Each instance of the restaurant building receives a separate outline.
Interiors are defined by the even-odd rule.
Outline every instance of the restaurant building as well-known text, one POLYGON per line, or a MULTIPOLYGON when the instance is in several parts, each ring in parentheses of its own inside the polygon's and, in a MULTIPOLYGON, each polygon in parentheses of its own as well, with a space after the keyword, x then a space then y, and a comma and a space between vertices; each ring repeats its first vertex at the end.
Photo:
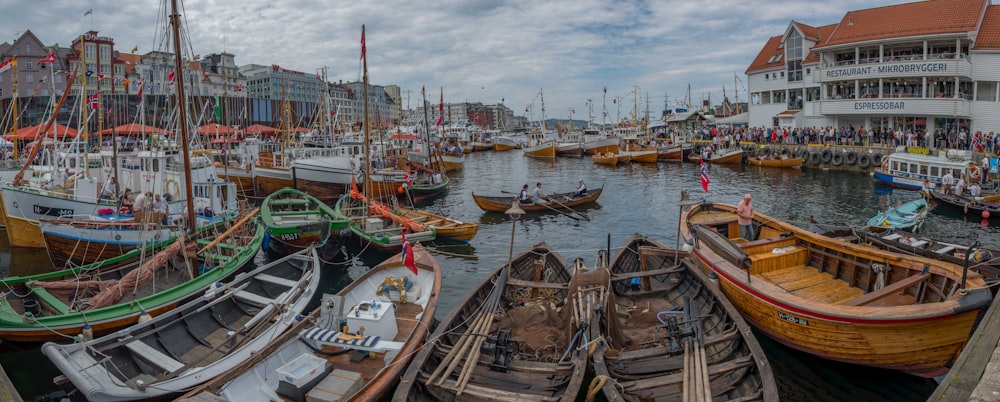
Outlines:
POLYGON ((848 12, 837 23, 816 27, 792 21, 781 35, 770 38, 746 70, 750 95, 749 122, 750 127, 850 127, 872 129, 925 131, 930 134, 939 130, 1000 131, 1000 5, 991 5, 989 0, 929 0, 848 12))

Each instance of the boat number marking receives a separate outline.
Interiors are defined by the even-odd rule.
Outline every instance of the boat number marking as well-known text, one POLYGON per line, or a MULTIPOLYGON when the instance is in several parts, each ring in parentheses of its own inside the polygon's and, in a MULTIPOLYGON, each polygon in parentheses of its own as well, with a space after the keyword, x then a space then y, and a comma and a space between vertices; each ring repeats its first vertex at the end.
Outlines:
POLYGON ((49 207, 37 205, 33 205, 33 212, 38 215, 44 215, 60 217, 67 216, 71 216, 76 212, 72 209, 66 209, 53 207, 49 207))
POLYGON ((778 311, 778 317, 782 319, 799 325, 808 326, 809 324, 807 320, 787 314, 781 311, 778 311))
POLYGON ((299 238, 299 237, 298 233, 286 233, 284 234, 280 234, 280 236, 281 240, 288 241, 295 240, 299 238))

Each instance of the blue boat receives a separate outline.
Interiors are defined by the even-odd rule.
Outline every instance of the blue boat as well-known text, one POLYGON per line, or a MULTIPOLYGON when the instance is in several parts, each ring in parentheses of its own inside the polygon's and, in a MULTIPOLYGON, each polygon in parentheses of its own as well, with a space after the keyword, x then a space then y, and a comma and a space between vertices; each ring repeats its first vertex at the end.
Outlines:
POLYGON ((920 148, 904 147, 898 147, 897 151, 878 159, 879 166, 874 169, 873 176, 882 184, 889 187, 913 190, 921 190, 924 179, 928 180, 929 188, 936 189, 941 185, 943 177, 950 173, 955 181, 964 175, 968 180, 979 180, 982 170, 972 160, 972 152, 955 150, 941 151, 936 151, 937 155, 932 155, 932 151, 920 148))
POLYGON ((903 230, 913 232, 917 232, 925 220, 927 216, 929 209, 926 199, 922 198, 921 198, 890 208, 884 212, 880 212, 868 221, 869 229, 874 232, 882 232, 888 230, 903 230))

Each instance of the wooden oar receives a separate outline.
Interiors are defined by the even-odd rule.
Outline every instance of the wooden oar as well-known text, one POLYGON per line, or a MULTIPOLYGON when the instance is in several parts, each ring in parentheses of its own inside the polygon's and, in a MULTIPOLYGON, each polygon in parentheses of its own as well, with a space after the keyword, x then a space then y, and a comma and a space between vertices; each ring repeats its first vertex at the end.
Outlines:
POLYGON ((589 217, 585 214, 575 210, 551 197, 550 201, 554 202, 578 215, 583 218, 589 221, 589 217))
MULTIPOLYGON (((548 205, 536 202, 528 205, 539 205, 556 212, 562 214, 575 220, 581 220, 581 219, 571 214, 552 207, 548 205)), ((547 197, 547 199, 553 202, 558 203, 558 201, 556 201, 550 197, 547 197)), ((512 194, 516 194, 505 191, 501 191, 501 193, 512 194)), ((576 212, 571 209, 571 211, 576 212)))

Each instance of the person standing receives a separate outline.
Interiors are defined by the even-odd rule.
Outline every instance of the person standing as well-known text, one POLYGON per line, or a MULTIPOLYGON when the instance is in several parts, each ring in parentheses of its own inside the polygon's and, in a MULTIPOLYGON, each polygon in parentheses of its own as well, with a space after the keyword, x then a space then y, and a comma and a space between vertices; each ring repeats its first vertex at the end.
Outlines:
POLYGON ((740 230, 740 237, 749 241, 754 240, 754 232, 752 224, 753 214, 752 198, 751 194, 747 193, 737 206, 737 213, 738 217, 737 219, 740 230))
POLYGON ((117 186, 115 177, 111 176, 104 184, 101 191, 101 196, 99 201, 107 200, 113 202, 116 200, 117 186))
POLYGON ((162 215, 161 224, 166 225, 167 224, 169 212, 169 207, 166 201, 161 196, 158 192, 154 197, 154 202, 153 200, 152 207, 153 211, 157 213, 162 215))
POLYGON ((942 178, 942 183, 941 193, 947 194, 951 192, 954 182, 954 178, 949 169, 942 178))

